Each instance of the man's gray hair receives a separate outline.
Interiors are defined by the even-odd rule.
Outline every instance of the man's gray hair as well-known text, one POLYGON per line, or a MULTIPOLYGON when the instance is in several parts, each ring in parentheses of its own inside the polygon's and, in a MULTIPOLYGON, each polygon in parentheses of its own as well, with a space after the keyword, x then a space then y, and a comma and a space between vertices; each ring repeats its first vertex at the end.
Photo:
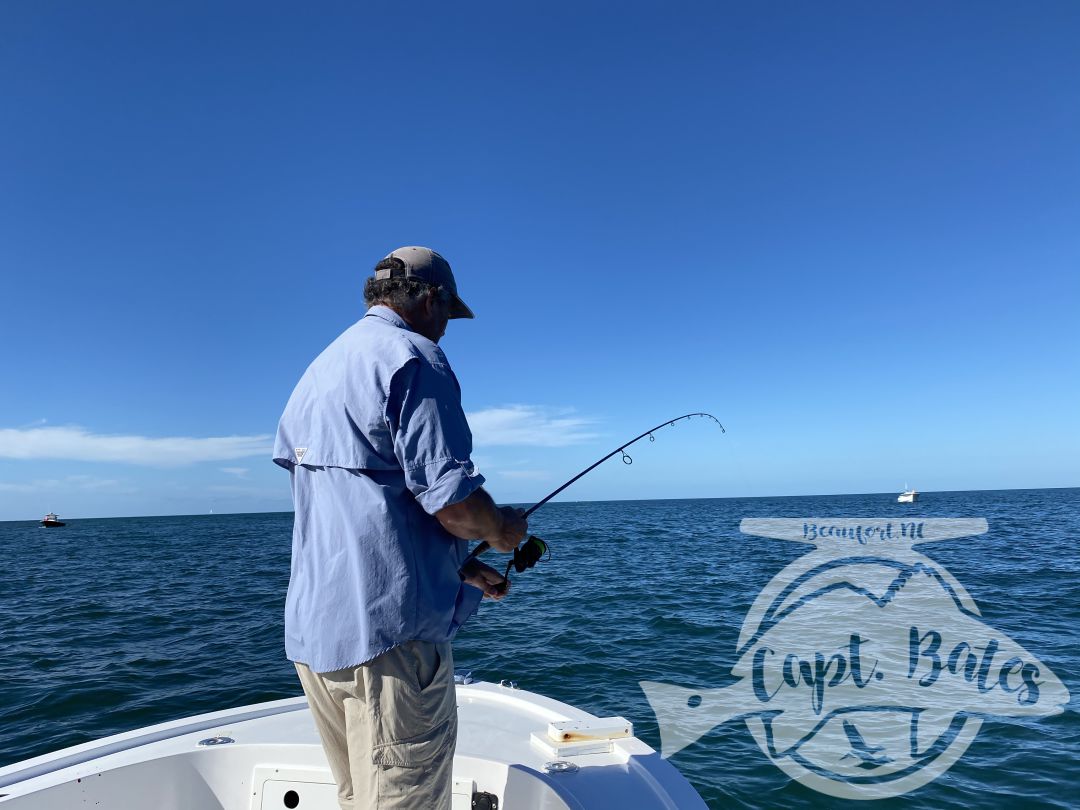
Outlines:
MULTIPOLYGON (((398 311, 411 312, 433 287, 423 280, 402 276, 383 279, 369 278, 364 287, 365 304, 369 307, 379 304, 388 306, 398 311)), ((379 262, 375 268, 376 272, 383 269, 404 269, 404 263, 399 259, 391 257, 379 262)))

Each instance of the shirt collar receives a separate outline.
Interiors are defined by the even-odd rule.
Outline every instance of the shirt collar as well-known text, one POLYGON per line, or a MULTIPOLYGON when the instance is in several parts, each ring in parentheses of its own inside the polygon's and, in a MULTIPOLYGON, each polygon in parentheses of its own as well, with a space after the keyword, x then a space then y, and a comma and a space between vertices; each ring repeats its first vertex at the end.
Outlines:
POLYGON ((401 316, 389 307, 382 305, 374 305, 366 312, 365 317, 378 317, 390 323, 396 327, 412 331, 411 327, 408 324, 401 316))

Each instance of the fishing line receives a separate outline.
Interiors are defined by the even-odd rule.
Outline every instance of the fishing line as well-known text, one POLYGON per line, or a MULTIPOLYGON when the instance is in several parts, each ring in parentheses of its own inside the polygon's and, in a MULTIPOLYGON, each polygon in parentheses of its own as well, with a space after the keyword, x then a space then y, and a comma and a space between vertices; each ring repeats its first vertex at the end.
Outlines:
MULTIPOLYGON (((586 468, 557 488, 524 512, 523 517, 527 518, 542 506, 598 466, 619 453, 624 464, 631 465, 633 461, 632 457, 625 452, 626 448, 647 437, 651 443, 655 441, 655 432, 665 427, 674 426, 677 422, 697 417, 710 419, 718 425, 723 433, 727 432, 717 418, 711 414, 703 412, 697 412, 680 416, 663 422, 621 445, 586 468)), ((511 568, 520 573, 534 566, 539 562, 550 557, 550 547, 546 542, 531 534, 526 541, 514 551, 513 557, 507 564, 504 577, 507 581, 500 590, 505 590, 511 568)), ((490 545, 485 541, 477 545, 462 563, 462 567, 475 558, 489 549, 490 545)))

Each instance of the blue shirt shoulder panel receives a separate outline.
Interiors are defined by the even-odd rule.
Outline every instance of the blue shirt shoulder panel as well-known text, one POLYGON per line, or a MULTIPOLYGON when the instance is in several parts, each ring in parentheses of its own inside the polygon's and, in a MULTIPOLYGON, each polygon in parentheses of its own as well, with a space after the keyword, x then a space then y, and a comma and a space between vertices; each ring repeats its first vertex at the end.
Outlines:
MULTIPOLYGON (((441 387, 441 397, 452 390, 460 410, 460 389, 443 351, 433 342, 411 330, 403 319, 387 307, 377 306, 331 343, 309 366, 294 389, 279 423, 273 455, 274 461, 285 468, 297 463, 353 469, 388 470, 400 467, 390 429, 387 407, 395 377, 409 364, 413 368, 399 379, 397 386, 407 385, 415 378, 427 387, 441 387)), ((455 427, 468 429, 463 414, 455 427)), ((471 450, 471 433, 467 438, 471 450)))

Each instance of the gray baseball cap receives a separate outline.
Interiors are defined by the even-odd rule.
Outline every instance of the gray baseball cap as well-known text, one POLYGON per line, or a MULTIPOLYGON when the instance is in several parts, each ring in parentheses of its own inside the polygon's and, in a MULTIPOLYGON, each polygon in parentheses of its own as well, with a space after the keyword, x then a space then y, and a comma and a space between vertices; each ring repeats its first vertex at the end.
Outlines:
POLYGON ((450 265, 444 257, 427 247, 408 246, 395 249, 382 260, 396 259, 403 263, 403 267, 388 267, 377 269, 375 273, 376 280, 384 280, 397 277, 414 278, 445 289, 451 294, 450 309, 450 318, 475 318, 473 312, 458 296, 456 284, 450 265))

